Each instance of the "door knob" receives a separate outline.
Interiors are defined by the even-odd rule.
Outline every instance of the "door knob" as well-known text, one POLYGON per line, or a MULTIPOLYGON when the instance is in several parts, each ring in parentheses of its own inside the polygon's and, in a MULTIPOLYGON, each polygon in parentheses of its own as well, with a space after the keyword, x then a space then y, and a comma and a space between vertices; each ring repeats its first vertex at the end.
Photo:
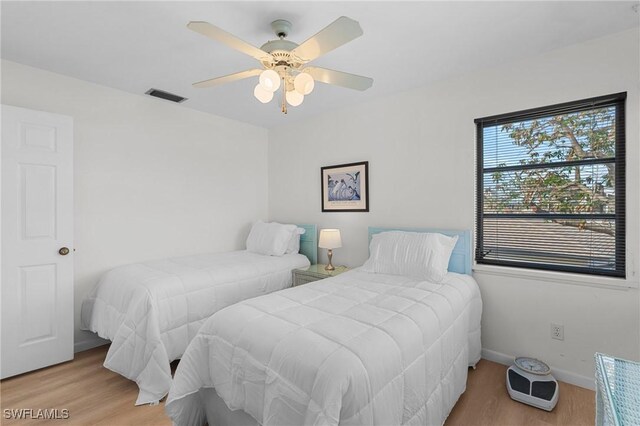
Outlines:
POLYGON ((58 252, 59 252, 59 254, 64 256, 68 254, 69 253, 69 249, 67 247, 64 247, 60 248, 58 252))

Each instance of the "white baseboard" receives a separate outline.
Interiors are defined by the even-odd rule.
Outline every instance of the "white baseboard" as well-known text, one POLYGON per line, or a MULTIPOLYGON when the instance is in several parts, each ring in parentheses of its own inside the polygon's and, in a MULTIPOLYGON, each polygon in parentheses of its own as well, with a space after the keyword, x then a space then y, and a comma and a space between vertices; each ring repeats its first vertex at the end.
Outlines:
MULTIPOLYGON (((554 377, 558 380, 567 383, 595 391, 595 378, 583 376, 566 370, 560 369, 550 366, 554 377)), ((483 348, 482 351, 482 358, 490 361, 509 366, 513 364, 515 357, 498 352, 483 348)))
POLYGON ((85 351, 91 349, 108 344, 111 342, 105 339, 100 338, 96 336, 95 337, 87 339, 74 343, 74 353, 85 351))

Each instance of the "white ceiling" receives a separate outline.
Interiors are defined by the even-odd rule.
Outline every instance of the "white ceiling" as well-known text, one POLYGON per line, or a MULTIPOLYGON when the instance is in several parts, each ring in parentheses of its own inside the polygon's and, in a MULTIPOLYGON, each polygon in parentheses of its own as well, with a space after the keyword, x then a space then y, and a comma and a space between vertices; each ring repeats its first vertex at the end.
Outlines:
POLYGON ((523 58, 639 25, 639 15, 631 9, 636 2, 586 1, 550 2, 158 2, 1 2, 2 58, 142 95, 151 86, 190 98, 182 106, 267 127, 276 126, 340 106, 358 103, 453 76, 523 58), (285 18, 294 24, 289 39, 300 43, 343 14, 359 21, 364 31, 363 36, 313 62, 319 66, 374 77, 374 86, 365 93, 319 83, 301 106, 289 109, 287 117, 280 113, 276 100, 264 106, 252 96, 257 77, 211 89, 193 89, 190 83, 255 67, 257 63, 254 59, 188 30, 185 25, 191 20, 208 21, 257 46, 275 38, 270 29, 270 21, 285 18))

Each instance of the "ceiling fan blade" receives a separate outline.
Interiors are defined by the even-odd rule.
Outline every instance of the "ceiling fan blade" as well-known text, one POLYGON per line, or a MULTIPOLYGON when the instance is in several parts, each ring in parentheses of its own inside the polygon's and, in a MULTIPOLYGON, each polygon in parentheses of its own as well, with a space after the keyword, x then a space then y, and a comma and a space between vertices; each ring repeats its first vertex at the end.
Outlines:
POLYGON ((328 84, 336 85, 357 90, 363 91, 371 87, 373 83, 373 79, 368 77, 318 67, 307 67, 302 71, 309 73, 315 81, 319 81, 328 84))
POLYGON ((265 70, 257 69, 252 69, 228 75, 206 80, 192 84, 195 88, 208 88, 213 87, 235 81, 247 78, 261 74, 265 70))
POLYGON ((304 62, 309 62, 345 44, 362 35, 363 31, 358 22, 345 16, 342 16, 313 36, 305 41, 290 52, 304 62))
POLYGON ((225 44, 230 47, 255 58, 260 61, 264 61, 273 60, 273 57, 268 53, 248 43, 225 31, 207 22, 199 21, 192 21, 186 26, 190 29, 207 37, 225 44))

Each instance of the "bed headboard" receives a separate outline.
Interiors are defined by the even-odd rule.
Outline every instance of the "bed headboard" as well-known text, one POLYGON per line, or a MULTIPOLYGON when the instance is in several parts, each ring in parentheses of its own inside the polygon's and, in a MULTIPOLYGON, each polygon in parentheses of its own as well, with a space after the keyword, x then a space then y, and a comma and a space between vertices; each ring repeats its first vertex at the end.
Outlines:
POLYGON ((448 267, 448 271, 464 274, 471 275, 472 271, 471 244, 471 230, 453 230, 429 228, 384 228, 368 227, 368 241, 370 242, 373 235, 379 233, 387 231, 400 231, 426 233, 438 233, 449 236, 458 236, 458 240, 452 253, 448 267))
POLYGON ((314 224, 297 224, 298 227, 305 229, 306 232, 300 236, 300 248, 299 253, 305 255, 313 265, 317 263, 318 240, 317 226, 314 224))

